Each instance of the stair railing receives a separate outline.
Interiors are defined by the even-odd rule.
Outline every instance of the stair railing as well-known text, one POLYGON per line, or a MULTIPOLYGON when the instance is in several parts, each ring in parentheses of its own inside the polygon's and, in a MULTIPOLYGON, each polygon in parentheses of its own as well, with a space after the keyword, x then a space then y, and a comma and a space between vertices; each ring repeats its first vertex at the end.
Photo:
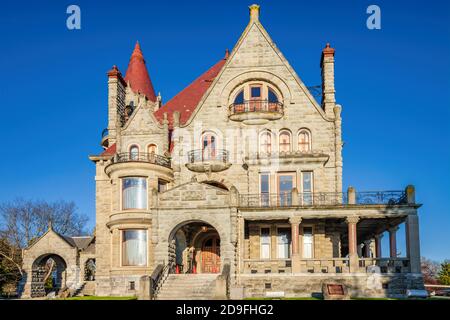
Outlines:
POLYGON ((150 277, 150 298, 154 300, 157 296, 159 293, 161 289, 163 284, 167 278, 170 273, 173 273, 174 265, 173 263, 170 263, 166 264, 159 264, 154 270, 151 276, 150 277))

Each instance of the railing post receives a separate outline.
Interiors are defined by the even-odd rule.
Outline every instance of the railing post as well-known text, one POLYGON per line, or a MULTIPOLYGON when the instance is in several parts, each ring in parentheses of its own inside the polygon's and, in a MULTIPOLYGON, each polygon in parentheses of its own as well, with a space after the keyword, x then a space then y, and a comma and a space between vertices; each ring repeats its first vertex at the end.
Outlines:
POLYGON ((412 185, 408 185, 405 190, 407 199, 407 203, 410 204, 415 204, 415 187, 412 185))
POLYGON ((348 204, 356 204, 356 192, 354 188, 350 186, 347 191, 348 197, 348 204))
POLYGON ((297 188, 293 188, 292 191, 292 204, 293 206, 297 206, 300 205, 299 196, 299 194, 297 188))

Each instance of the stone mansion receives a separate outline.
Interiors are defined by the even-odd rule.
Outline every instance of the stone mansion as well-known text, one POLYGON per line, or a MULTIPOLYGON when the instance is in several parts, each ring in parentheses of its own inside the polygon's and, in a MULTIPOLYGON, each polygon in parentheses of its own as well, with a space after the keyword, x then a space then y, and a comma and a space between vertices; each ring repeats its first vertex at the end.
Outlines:
POLYGON ((342 170, 341 105, 336 103, 334 77, 335 50, 327 43, 321 53, 320 64, 322 79, 321 96, 313 95, 282 54, 260 22, 260 7, 252 4, 248 24, 232 50, 169 101, 163 103, 161 96, 155 92, 140 45, 136 44, 124 76, 115 65, 108 73, 108 122, 100 140, 104 151, 88 158, 95 164, 96 202, 96 228, 94 237, 66 237, 50 229, 37 241, 24 251, 24 263, 28 276, 24 282, 24 296, 43 295, 40 267, 51 257, 56 261, 55 284, 61 288, 68 288, 77 294, 89 292, 99 296, 122 296, 137 295, 145 299, 199 299, 260 297, 282 295, 287 297, 308 296, 321 291, 324 283, 344 284, 351 296, 403 296, 407 289, 423 289, 420 262, 418 211, 414 187, 410 185, 399 191, 362 192, 352 187, 342 188, 342 170), (405 223, 406 252, 399 256, 396 243, 398 226, 405 223), (381 237, 388 233, 390 252, 382 252, 381 237), (95 276, 86 277, 88 263, 95 265, 95 276))

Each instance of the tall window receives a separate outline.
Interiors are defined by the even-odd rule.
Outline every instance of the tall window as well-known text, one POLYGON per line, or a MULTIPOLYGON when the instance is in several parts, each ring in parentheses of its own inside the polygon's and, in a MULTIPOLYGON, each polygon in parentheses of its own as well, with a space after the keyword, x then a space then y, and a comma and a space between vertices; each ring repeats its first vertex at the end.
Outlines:
POLYGON ((210 133, 206 133, 203 137, 202 142, 202 160, 211 160, 216 158, 216 151, 217 153, 216 146, 216 137, 214 134, 210 133))
POLYGON ((260 153, 271 153, 272 148, 271 147, 271 133, 269 132, 265 132, 260 135, 260 153))
POLYGON ((122 178, 122 200, 123 206, 122 204, 123 209, 147 209, 147 185, 146 178, 142 177, 131 177, 127 178, 122 178))
POLYGON ((260 239, 260 258, 263 259, 270 259, 271 253, 270 255, 271 249, 271 245, 270 228, 261 228, 260 239))
POLYGON ((279 151, 282 152, 289 152, 291 148, 291 136, 289 131, 284 130, 284 131, 281 132, 279 138, 279 151))
POLYGON ((138 160, 139 156, 139 147, 136 145, 134 145, 130 147, 130 149, 129 156, 130 160, 138 160))
POLYGON ((292 190, 295 186, 296 173, 279 173, 278 176, 278 187, 279 205, 282 206, 288 206, 292 205, 292 190))
POLYGON ((280 259, 288 259, 290 256, 290 251, 289 247, 290 243, 290 235, 291 233, 289 228, 278 228, 277 241, 277 257, 280 259))
POLYGON ((134 229, 132 230, 124 230, 122 234, 122 266, 147 266, 147 230, 142 230, 134 229))
POLYGON ((313 232, 312 227, 304 227, 303 230, 303 258, 313 258, 313 232))
POLYGON ((313 201, 312 193, 313 191, 313 173, 308 171, 304 172, 302 172, 302 186, 303 204, 306 205, 311 205, 313 201))
POLYGON ((307 152, 311 151, 311 136, 308 130, 302 130, 299 132, 298 139, 298 150, 301 152, 307 152))
POLYGON ((270 204, 270 200, 269 196, 270 190, 270 174, 268 173, 261 173, 260 176, 260 187, 261 201, 261 205, 265 206, 269 206, 270 204))

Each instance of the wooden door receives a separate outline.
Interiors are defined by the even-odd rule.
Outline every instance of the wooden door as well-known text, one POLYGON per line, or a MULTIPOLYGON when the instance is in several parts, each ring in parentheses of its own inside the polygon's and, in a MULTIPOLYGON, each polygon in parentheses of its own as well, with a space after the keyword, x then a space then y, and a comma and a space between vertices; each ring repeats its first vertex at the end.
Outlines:
POLYGON ((202 273, 220 273, 220 241, 219 236, 215 235, 208 238, 203 242, 202 251, 202 273))

